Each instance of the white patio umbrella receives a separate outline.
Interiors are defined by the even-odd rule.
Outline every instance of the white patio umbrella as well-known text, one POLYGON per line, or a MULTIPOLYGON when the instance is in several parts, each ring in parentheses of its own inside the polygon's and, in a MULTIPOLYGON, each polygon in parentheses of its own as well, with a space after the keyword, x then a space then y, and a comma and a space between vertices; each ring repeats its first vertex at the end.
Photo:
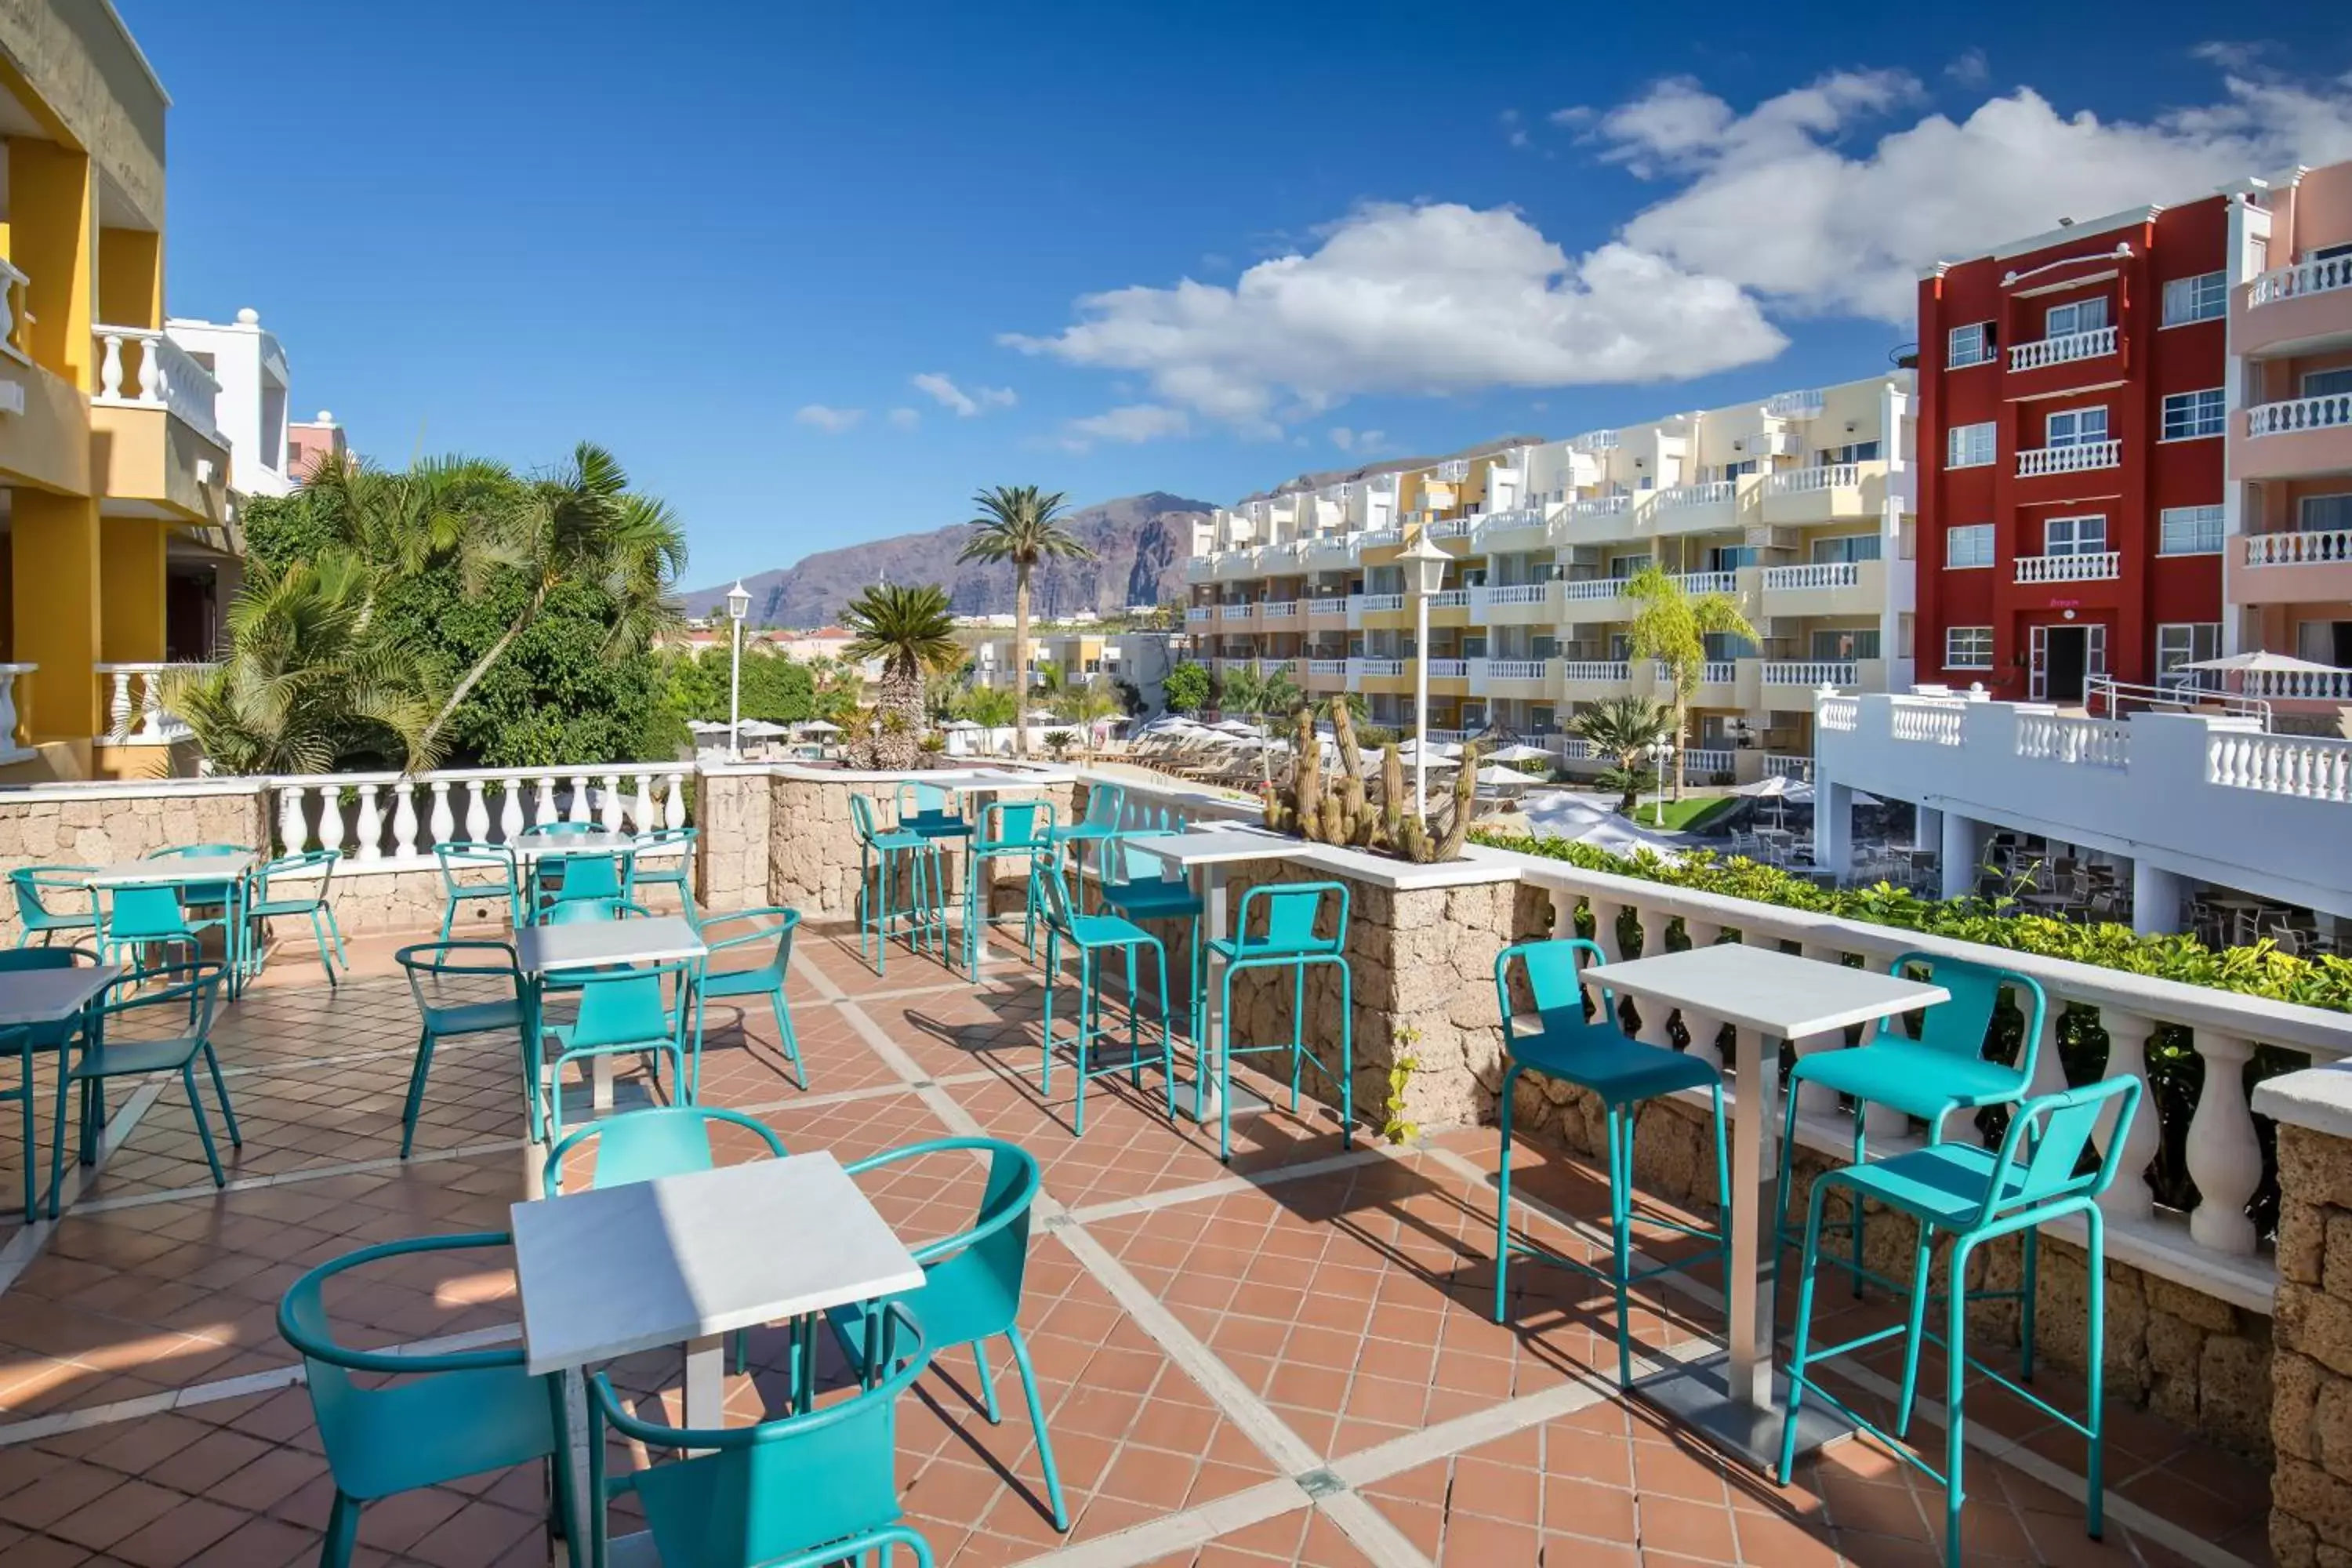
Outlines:
POLYGON ((1733 795, 1762 799, 1790 797, 1797 791, 1810 788, 1800 781, 1780 774, 1771 774, 1751 784, 1736 787, 1728 792, 1733 795))
POLYGON ((2176 667, 2182 669, 2226 672, 2273 672, 2290 673, 2333 672, 2336 667, 2267 650, 2257 650, 2205 660, 2190 662, 2176 667))
POLYGON ((963 719, 955 719, 948 721, 940 727, 944 731, 969 732, 982 730, 982 726, 974 721, 963 719))
POLYGON ((791 732, 788 726, 764 721, 752 720, 742 721, 740 726, 740 733, 745 737, 759 738, 772 738, 782 736, 791 732))
POLYGON ((1528 775, 1516 769, 1500 765, 1482 766, 1475 776, 1480 784, 1511 787, 1525 787, 1534 782, 1528 775))
POLYGON ((1230 719, 1220 721, 1208 728, 1231 735, 1243 736, 1256 736, 1259 731, 1258 726, 1242 721, 1230 719))
POLYGON ((1049 710, 1033 710, 1024 715, 1024 721, 1030 723, 1057 722, 1057 716, 1049 710))
POLYGON ((723 733, 728 731, 729 726, 725 721, 688 721, 688 727, 695 734, 723 733))
MULTIPOLYGON (((1433 763, 1440 759, 1459 758, 1463 749, 1457 744, 1447 742, 1438 742, 1430 747, 1430 757, 1433 763)), ((1421 742, 1417 737, 1404 742, 1399 747, 1400 754, 1410 762, 1419 755, 1421 742)))
POLYGON ((830 734, 841 732, 840 727, 825 721, 817 720, 798 722, 793 728, 804 733, 818 734, 830 734))
POLYGON ((1545 761, 1550 760, 1551 753, 1544 749, 1513 742, 1486 754, 1489 761, 1501 763, 1545 761))

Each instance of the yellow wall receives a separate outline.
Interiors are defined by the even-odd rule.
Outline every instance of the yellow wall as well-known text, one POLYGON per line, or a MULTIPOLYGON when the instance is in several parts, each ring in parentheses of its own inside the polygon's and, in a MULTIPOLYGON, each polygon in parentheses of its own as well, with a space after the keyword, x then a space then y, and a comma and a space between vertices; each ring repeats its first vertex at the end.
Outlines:
POLYGON ((93 667, 100 658, 100 531, 98 504, 93 498, 56 495, 20 487, 14 491, 12 514, 14 650, 16 660, 40 666, 32 679, 29 704, 20 704, 27 733, 37 741, 82 738, 100 732, 100 721, 93 667))
POLYGON ((100 230, 98 321, 109 325, 159 329, 163 326, 162 236, 152 231, 109 227, 100 230))
POLYGON ((13 137, 7 142, 10 261, 29 277, 28 308, 33 320, 24 337, 34 360, 87 393, 95 387, 92 364, 93 287, 98 245, 96 199, 88 156, 48 142, 13 137))
POLYGON ((168 525, 146 519, 108 518, 102 521, 100 546, 102 614, 100 637, 101 660, 111 663, 161 662, 164 658, 165 538, 168 525))

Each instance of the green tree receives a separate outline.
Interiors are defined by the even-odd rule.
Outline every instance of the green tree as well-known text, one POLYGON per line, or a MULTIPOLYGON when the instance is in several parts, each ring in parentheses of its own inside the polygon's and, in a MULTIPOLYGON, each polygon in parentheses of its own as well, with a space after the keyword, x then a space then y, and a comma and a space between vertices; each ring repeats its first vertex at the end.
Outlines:
POLYGON ((1643 760, 1674 733, 1675 718, 1668 706, 1643 697, 1629 695, 1606 699, 1587 707, 1574 716, 1568 727, 1610 761, 1599 782, 1620 792, 1619 813, 1631 813, 1644 781, 1643 760))
POLYGON ((876 712, 882 731, 874 740, 875 765, 887 769, 907 769, 914 764, 924 721, 924 678, 931 671, 954 668, 965 655, 953 637, 954 624, 946 593, 936 584, 915 586, 884 583, 866 588, 842 610, 842 624, 855 635, 844 651, 849 660, 882 659, 883 670, 876 712))
MULTIPOLYGON (((1072 534, 1061 521, 1066 497, 1061 492, 1045 494, 1035 486, 1001 487, 975 494, 974 502, 982 514, 970 521, 976 531, 959 554, 958 560, 1012 563, 1015 574, 1013 662, 1016 669, 1026 669, 1030 652, 1031 577, 1035 564, 1053 558, 1090 559, 1093 552, 1072 534)), ((1027 729, 1025 723, 1015 731, 1016 755, 1027 756, 1027 729)))
POLYGON ((1173 712, 1188 715, 1201 711, 1209 704, 1212 684, 1208 669, 1199 662, 1188 659, 1176 663, 1163 679, 1163 695, 1168 707, 1173 712))
POLYGON ((1017 694, 1003 688, 974 686, 966 689, 959 697, 957 716, 992 730, 1003 728, 1016 722, 1022 711, 1022 703, 1017 694))
POLYGON ((1630 627, 1629 645, 1633 658, 1651 658, 1665 665, 1673 684, 1674 797, 1679 801, 1684 788, 1686 724, 1689 703, 1701 683, 1706 657, 1705 640, 1708 635, 1729 636, 1753 643, 1759 633, 1741 613, 1734 596, 1723 593, 1686 594, 1677 578, 1654 563, 1641 570, 1622 588, 1622 595, 1639 605, 1630 627))

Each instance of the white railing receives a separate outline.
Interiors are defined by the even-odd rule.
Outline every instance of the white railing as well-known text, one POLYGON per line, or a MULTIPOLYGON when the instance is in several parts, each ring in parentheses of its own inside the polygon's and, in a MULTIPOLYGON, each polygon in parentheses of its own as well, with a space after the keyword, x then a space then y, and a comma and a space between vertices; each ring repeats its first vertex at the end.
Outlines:
MULTIPOLYGON (((2130 721, 2021 713, 2017 721, 2016 755, 2024 758, 2122 770, 2129 767, 2130 721)), ((1957 708, 1948 710, 1963 722, 1964 711, 1957 708)), ((1910 704, 1898 705, 1897 712, 1908 711, 1910 704)))
POLYGON ((210 439, 219 441, 215 413, 220 387, 212 374, 159 330, 100 325, 93 330, 100 355, 99 390, 90 401, 100 405, 160 406, 210 439), (137 361, 129 393, 125 391, 129 358, 137 361))
POLYGON ((1522 680, 1542 680, 1548 673, 1546 661, 1538 659, 1490 658, 1484 661, 1486 677, 1492 679, 1522 680))
POLYGON ((1292 619, 1299 614, 1299 604, 1295 600, 1277 602, 1268 602, 1262 606, 1261 613, 1264 618, 1271 620, 1292 619))
POLYGON ((1708 685, 1724 685, 1732 683, 1736 679, 1737 665, 1734 660, 1706 660, 1702 665, 1702 683, 1708 685))
POLYGON ((1815 388, 1780 393, 1768 397, 1763 405, 1763 413, 1769 417, 1782 419, 1807 419, 1819 416, 1826 404, 1823 391, 1815 388))
POLYGON ((1570 734, 1559 734, 1550 738, 1549 747, 1565 761, 1591 761, 1595 757, 1591 742, 1582 737, 1570 734))
POLYGON ((1391 527, 1364 531, 1360 537, 1360 545, 1364 549, 1376 549, 1402 543, 1402 529, 1391 527))
POLYGON ((2352 562, 2352 529, 2335 529, 2251 534, 2245 537, 2245 564, 2250 567, 2352 562))
POLYGON ((104 689, 109 722, 104 740, 110 744, 141 743, 168 743, 190 735, 188 725, 164 706, 164 687, 173 671, 194 673, 217 668, 208 663, 101 663, 94 667, 104 689))
POLYGON ((2120 440, 2108 440, 2021 450, 2017 453, 2017 477, 2024 478, 2081 471, 2118 466, 2120 459, 2120 440))
POLYGON ((1397 677, 1405 674, 1405 661, 1396 658, 1357 658, 1349 660, 1351 675, 1387 677, 1397 677))
POLYGON ((1432 539, 1444 539, 1467 537, 1477 521, 1474 518, 1465 517, 1436 521, 1426 525, 1426 532, 1432 539))
POLYGON ((1735 499, 1736 481, 1726 479, 1669 488, 1654 491, 1655 506, 1660 509, 1672 510, 1727 503, 1735 499))
POLYGON ((2352 427, 2352 393, 2334 393, 2252 406, 2246 410, 2247 436, 2254 437, 2311 430, 2352 427))
POLYGON ((1762 571, 1762 587, 1768 591, 1783 591, 1854 587, 1860 584, 1860 563, 1852 561, 1843 561, 1768 567, 1762 571))
POLYGON ((1187 609, 1186 617, 1188 623, 1198 624, 1209 622, 1214 619, 1216 611, 1214 606, 1193 606, 1187 609))
POLYGON ((1768 660, 1761 665, 1760 677, 1762 684, 1769 686, 1795 686, 1817 689, 1824 686, 1839 688, 1853 686, 1859 682, 1856 661, 1820 660, 1786 661, 1768 660))
POLYGON ((1344 615, 1349 607, 1349 596, 1344 593, 1318 595, 1302 602, 1305 613, 1310 617, 1321 615, 1344 615))
POLYGON ((1349 607, 1369 612, 1398 611, 1405 608, 1405 595, 1400 593, 1391 594, 1370 594, 1351 596, 1349 607))
POLYGON ((1683 573, 1674 579, 1685 595, 1736 594, 1738 585, 1737 573, 1728 571, 1683 573))
POLYGON ((1479 520, 1473 532, 1474 541, 1483 541, 1503 533, 1522 530, 1539 530, 1546 525, 1542 509, 1535 507, 1523 507, 1488 513, 1479 520))
POLYGON ((1546 600, 1548 584, 1539 583, 1491 586, 1484 590, 1487 605, 1542 605, 1546 600))
POLYGON ((1246 621, 1252 618, 1255 613, 1255 605, 1249 603, 1223 605, 1220 608, 1220 618, 1226 622, 1246 621))
POLYGON ((1433 745, 1460 745, 1469 739, 1473 732, 1460 729, 1449 729, 1432 727, 1425 733, 1425 739, 1433 745))
POLYGON ((16 689, 18 679, 38 670, 37 662, 0 663, 0 760, 16 761, 34 754, 29 748, 25 747, 17 733, 19 725, 16 689))
POLYGON ((1429 595, 1429 602, 1432 608, 1467 608, 1471 600, 1471 590, 1463 588, 1443 590, 1429 595))
POLYGON ((1956 746, 1962 745, 1965 733, 1965 714, 1957 704, 1950 706, 1906 703, 1895 707, 1890 733, 1898 741, 1956 746))
POLYGON ((2312 700, 2352 702, 2352 669, 2322 670, 2246 670, 2241 676, 2241 690, 2244 697, 2283 700, 2312 700))
POLYGON ((1262 677, 1288 676, 1294 672, 1295 661, 1288 658, 1261 658, 1256 662, 1256 671, 1262 677))
POLYGON ((1344 678, 1348 672, 1349 661, 1346 658, 1312 658, 1307 661, 1307 672, 1310 677, 1344 678))
POLYGON ((1621 683, 1630 679, 1630 663, 1622 661, 1565 660, 1560 663, 1563 679, 1570 681, 1621 683))
POLYGON ((2010 348, 2010 369, 2014 372, 2034 369, 2115 353, 2116 344, 2116 329, 2112 326, 2013 345, 2010 348))
POLYGON ((2014 580, 2020 584, 2042 584, 2111 580, 2120 575, 2120 552, 2108 552, 2016 557, 2014 580))
POLYGON ((2211 734, 2208 745, 2208 781, 2218 784, 2332 802, 2352 802, 2352 741, 2277 735, 2227 730, 2211 734))
POLYGON ((1630 510, 1633 499, 1629 494, 1612 495, 1580 499, 1567 504, 1567 515, 1573 518, 1589 518, 1622 515, 1630 510))
MULTIPOLYGON (((25 328, 31 320, 25 305, 30 282, 28 277, 5 258, 0 258, 0 354, 28 366, 34 362, 22 341, 25 328)), ((5 745, 5 738, 0 736, 0 745, 5 745)))
POLYGON ((1768 476, 1765 484, 1766 494, 1780 495, 1813 492, 1827 489, 1856 488, 1859 481, 1859 471, 1856 464, 1846 463, 1802 467, 1775 472, 1768 476))
POLYGON ((1469 478, 1470 463, 1468 459, 1456 458, 1443 460, 1435 466, 1435 477, 1440 482, 1455 483, 1465 481, 1469 478))
POLYGON ((1853 731, 1858 726, 1860 707, 1857 698, 1843 696, 1824 696, 1818 699, 1815 705, 1816 726, 1822 730, 1843 732, 1853 731))
POLYGON ((457 841, 504 843, 532 828, 557 822, 597 825, 611 832, 646 833, 686 826, 688 768, 679 764, 621 764, 597 767, 446 770, 411 775, 386 773, 273 777, 266 781, 280 846, 287 853, 313 846, 341 849, 354 869, 395 869, 432 865, 434 846, 457 841))
POLYGON ((1734 771, 1734 752, 1728 750, 1701 749, 1687 749, 1681 753, 1685 778, 1706 782, 1715 775, 1729 773, 1734 771))
POLYGON ((1766 775, 1785 777, 1801 783, 1811 783, 1813 775, 1813 760, 1809 757, 1786 754, 1767 753, 1763 760, 1763 770, 1766 775))
POLYGON ((1432 679, 1465 679, 1469 673, 1469 661, 1459 658, 1431 658, 1425 661, 1428 673, 1432 679))
POLYGON ((1614 599, 1622 594, 1626 580, 1615 578, 1593 578, 1562 582, 1561 585, 1564 599, 1574 602, 1614 599))
POLYGON ((2255 279, 2250 288, 2248 300, 2250 308, 2305 295, 2352 287, 2352 255, 2340 255, 2314 259, 2265 272, 2255 279))

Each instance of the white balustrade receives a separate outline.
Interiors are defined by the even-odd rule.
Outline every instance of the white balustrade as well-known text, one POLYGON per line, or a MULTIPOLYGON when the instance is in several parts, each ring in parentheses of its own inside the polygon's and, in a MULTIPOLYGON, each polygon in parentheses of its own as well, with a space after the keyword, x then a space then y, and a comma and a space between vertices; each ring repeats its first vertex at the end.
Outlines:
POLYGON ((1595 755, 1591 742, 1579 735, 1560 735, 1553 738, 1552 748, 1566 761, 1591 761, 1595 755))
POLYGON ((1287 676, 1293 672, 1296 662, 1287 658, 1261 658, 1256 662, 1256 671, 1262 677, 1287 676))
POLYGON ((1191 624, 1200 624, 1212 621, 1215 615, 1215 606, 1202 605, 1194 605, 1186 610, 1186 621, 1191 624))
POLYGON ((1480 519, 1473 533, 1474 542, 1483 542, 1501 534, 1524 530, 1541 530, 1545 525, 1545 515, 1540 507, 1522 507, 1489 513, 1480 519))
POLYGON ((2352 427, 2352 393, 2334 393, 2252 406, 2246 410, 2248 437, 2258 437, 2316 430, 2352 427))
POLYGON ((1767 592, 1856 587, 1860 582, 1860 563, 1852 561, 1812 563, 1764 568, 1762 574, 1762 586, 1767 592))
MULTIPOLYGON (((1839 731, 1851 731, 1856 729, 1859 720, 1859 702, 1853 697, 1823 696, 1817 699, 1815 706, 1816 723, 1820 728, 1839 731)), ((1810 767, 1806 776, 1810 780, 1810 767)))
POLYGON ((1802 783, 1811 783, 1813 775, 1813 760, 1809 757, 1768 753, 1764 758, 1764 773, 1769 776, 1780 776, 1802 783))
POLYGON ((1238 604, 1228 604, 1220 607, 1220 618, 1226 622, 1238 622, 1250 620, 1255 613, 1255 605, 1245 602, 1238 604))
POLYGON ((90 401, 100 405, 162 407, 211 440, 220 440, 215 416, 220 386, 210 372, 159 330, 100 325, 93 329, 100 358, 99 389, 90 401))
POLYGON ((1818 689, 1823 687, 1843 688, 1858 684, 1858 671, 1856 661, 1823 660, 1782 661, 1768 660, 1761 664, 1760 680, 1766 686, 1796 686, 1818 689))
POLYGON ((1963 743, 1965 714, 1958 705, 1946 706, 1906 703, 1895 707, 1892 721, 1892 736, 1898 741, 1958 746, 1963 743))
POLYGON ((2352 742, 2338 739, 2269 734, 2248 731, 2216 731, 2208 739, 2208 781, 2229 786, 2336 802, 2352 801, 2352 742))
POLYGON ((1788 420, 1802 420, 1819 416, 1825 405, 1825 395, 1821 389, 1802 389, 1771 395, 1764 403, 1762 411, 1768 417, 1788 420))
MULTIPOLYGON (((2129 767, 2131 730, 2128 721, 2076 718, 2029 713, 2018 715, 2016 753, 2024 758, 2122 770, 2129 767)), ((1956 722, 1965 722, 1964 710, 1957 706, 1945 710, 1956 722)), ((1896 712, 1914 713, 1919 710, 1910 703, 1897 705, 1896 712)))
POLYGON ((1566 581, 1559 584, 1566 601, 1579 602, 1613 599, 1620 596, 1625 584, 1625 579, 1603 577, 1566 581))
POLYGON ((1782 495, 1817 492, 1822 490, 1855 488, 1859 482, 1859 468, 1854 463, 1814 465, 1774 471, 1764 481, 1767 495, 1782 495))
POLYGON ((1685 778, 1706 782, 1717 774, 1734 772, 1734 753, 1728 750, 1706 748, 1691 748, 1681 752, 1685 778))
POLYGON ((1630 510, 1633 499, 1629 494, 1612 495, 1580 499, 1568 504, 1567 514, 1575 518, 1612 517, 1622 515, 1630 510))
POLYGON ((1400 593, 1389 594, 1369 594, 1350 596, 1350 608, 1370 612, 1397 611, 1405 608, 1405 595, 1400 593))
POLYGON ((2113 580, 2120 575, 2120 552, 2112 551, 2017 557, 2015 561, 2015 581, 2021 584, 2113 580))
POLYGON ((2254 279, 2249 288, 2248 305, 2253 307, 2301 296, 2352 287, 2352 255, 2339 254, 2332 257, 2311 258, 2294 265, 2266 271, 2254 279))
POLYGON ((1270 602, 1263 605, 1262 612, 1264 618, 1271 620, 1284 620, 1296 618, 1299 612, 1299 604, 1295 600, 1270 602))
POLYGON ((108 717, 108 728, 103 739, 109 744, 166 744, 187 737, 191 732, 184 721, 165 705, 165 689, 176 673, 198 673, 217 668, 210 663, 103 663, 94 667, 101 683, 108 717))
POLYGON ((2321 670, 2247 670, 2241 674, 2241 692, 2243 697, 2273 700, 2308 700, 2341 703, 2352 701, 2352 669, 2340 668, 2321 670))
POLYGON ((1397 545, 1402 543, 1402 530, 1396 528, 1386 528, 1368 531, 1360 535, 1361 548, 1368 550, 1397 545))
POLYGON ((1309 677, 1344 677, 1347 673, 1349 660, 1343 658, 1316 658, 1308 660, 1307 667, 1309 677))
POLYGON ((1680 574, 1675 580, 1685 595, 1697 595, 1711 594, 1736 594, 1738 585, 1736 572, 1719 571, 1680 574))
POLYGON ((1465 679, 1469 672, 1468 661, 1458 658, 1431 658, 1425 661, 1428 673, 1432 679, 1465 679))
POLYGON ((1426 525, 1426 532, 1432 539, 1465 538, 1471 532, 1476 520, 1470 516, 1435 521, 1426 525))
POLYGON ((1726 504, 1735 500, 1736 481, 1726 479, 1663 489, 1654 492, 1656 507, 1666 510, 1676 510, 1706 505, 1726 504))
POLYGON ((1548 584, 1538 583, 1490 586, 1484 590, 1488 605, 1541 605, 1545 600, 1548 584))
POLYGON ((1396 677, 1405 674, 1405 661, 1397 658, 1363 658, 1349 660, 1353 668, 1352 672, 1368 676, 1396 677))
POLYGON ((446 770, 409 776, 392 773, 287 776, 268 781, 277 795, 275 816, 279 841, 289 852, 314 845, 343 850, 356 870, 371 863, 386 869, 430 862, 435 846, 456 841, 505 843, 539 826, 565 821, 596 824, 611 831, 646 834, 686 826, 691 776, 678 764, 638 764, 586 771, 561 768, 446 770), (346 805, 357 807, 347 831, 346 805))
POLYGON ((2112 326, 2012 345, 2009 351, 2011 372, 2035 369, 2115 353, 2117 341, 2116 329, 2112 326))
POLYGON ((2328 529, 2252 534, 2244 537, 2245 564, 2250 567, 2352 563, 2352 529, 2328 529))
POLYGON ((1486 675, 1492 679, 1542 680, 1547 675, 1547 661, 1533 659, 1491 658, 1486 661, 1486 675))
POLYGON ((1569 681, 1620 683, 1630 679, 1630 664, 1622 661, 1566 660, 1561 663, 1562 677, 1569 681))
POLYGON ((24 329, 31 322, 26 302, 30 281, 28 276, 4 258, 0 258, 0 354, 29 367, 34 362, 23 342, 24 329))
POLYGON ((1706 660, 1701 666, 1701 681, 1706 685, 1727 685, 1734 682, 1737 675, 1737 665, 1735 660, 1706 660))
POLYGON ((1470 602, 1470 590, 1458 588, 1451 590, 1443 590, 1429 595, 1429 604, 1433 609, 1448 608, 1466 608, 1470 602))
POLYGON ((2022 478, 2075 472, 2115 467, 2120 462, 2120 440, 2108 440, 2021 450, 2017 453, 2017 476, 2022 478))

